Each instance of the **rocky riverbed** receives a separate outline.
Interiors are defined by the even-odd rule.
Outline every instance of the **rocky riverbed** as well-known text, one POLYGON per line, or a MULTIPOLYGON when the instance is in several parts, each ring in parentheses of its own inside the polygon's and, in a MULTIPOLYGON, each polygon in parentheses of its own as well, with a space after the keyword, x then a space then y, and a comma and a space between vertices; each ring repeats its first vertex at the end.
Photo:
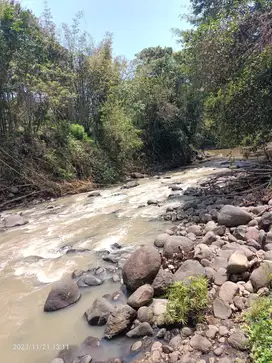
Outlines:
MULTIPOLYGON (((118 245, 112 246, 112 251, 100 256, 111 263, 115 267, 114 276, 123 283, 120 291, 98 297, 85 313, 85 318, 91 326, 105 326, 102 340, 89 336, 81 345, 63 350, 51 363, 130 362, 155 363, 165 362, 176 363, 241 363, 250 362, 249 340, 243 329, 243 314, 259 296, 267 296, 271 285, 272 267, 272 201, 267 194, 261 198, 257 193, 229 196, 217 191, 210 197, 205 183, 201 186, 187 189, 185 194, 191 196, 191 200, 182 205, 168 208, 162 218, 176 222, 173 226, 155 238, 154 245, 147 243, 129 251, 118 245), (189 325, 169 325, 166 315, 168 301, 165 295, 168 287, 174 282, 185 282, 192 277, 204 276, 209 282, 209 302, 203 322, 189 325), (114 346, 116 339, 122 339, 123 349, 122 355, 112 356, 107 360, 103 360, 103 353, 107 347, 114 346)), ((109 273, 106 268, 104 271, 75 271, 70 280, 62 281, 51 290, 45 305, 45 311, 55 310, 77 302, 80 297, 80 287, 84 284, 95 285, 101 282, 100 273, 109 273)), ((233 177, 226 175, 222 177, 222 191, 228 179, 233 177)))
POLYGON ((1 252, 3 263, 0 272, 7 302, 8 312, 0 317, 6 329, 2 337, 13 336, 14 353, 8 353, 8 339, 3 339, 2 353, 6 360, 15 362, 48 363, 55 356, 53 363, 124 362, 182 362, 211 363, 246 362, 249 358, 247 338, 242 329, 242 314, 257 296, 268 294, 270 264, 272 212, 269 196, 263 197, 258 193, 229 193, 230 183, 237 181, 237 175, 233 175, 219 159, 201 167, 131 182, 123 186, 103 191, 71 197, 27 210, 15 215, 2 213, 1 252), (184 281, 191 276, 204 276, 209 283, 209 305, 202 324, 170 326, 164 317, 168 304, 165 292, 174 281, 184 281), (49 283, 59 280, 56 285, 49 283), (13 329, 16 321, 18 329, 13 329))

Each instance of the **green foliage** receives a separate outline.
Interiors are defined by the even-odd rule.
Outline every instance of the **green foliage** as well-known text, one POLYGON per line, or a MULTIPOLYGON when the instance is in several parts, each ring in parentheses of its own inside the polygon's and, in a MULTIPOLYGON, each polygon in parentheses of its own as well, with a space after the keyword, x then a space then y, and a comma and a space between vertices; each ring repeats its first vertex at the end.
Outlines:
POLYGON ((191 277, 189 281, 183 282, 175 282, 169 289, 167 295, 168 300, 167 309, 167 313, 166 317, 168 322, 172 324, 179 323, 186 324, 190 318, 196 322, 202 320, 204 311, 207 307, 208 303, 208 281, 203 277, 191 277))
POLYGON ((71 124, 70 127, 70 132, 73 138, 80 141, 85 140, 87 140, 88 136, 87 133, 85 133, 84 127, 82 125, 76 124, 71 124))
POLYGON ((271 115, 272 109, 271 76, 272 62, 271 33, 269 29, 272 9, 272 2, 267 0, 247 1, 226 0, 222 1, 212 0, 191 0, 197 26, 194 30, 181 33, 186 57, 188 70, 193 83, 202 94, 203 106, 203 126, 208 119, 210 126, 209 130, 213 132, 220 145, 238 146, 245 138, 252 139, 261 138, 264 142, 271 139, 271 115))
POLYGON ((245 314, 246 322, 247 323, 245 328, 247 333, 248 334, 252 349, 252 356, 255 363, 265 363, 272 362, 272 296, 268 297, 262 297, 257 299, 253 304, 248 313, 245 314))

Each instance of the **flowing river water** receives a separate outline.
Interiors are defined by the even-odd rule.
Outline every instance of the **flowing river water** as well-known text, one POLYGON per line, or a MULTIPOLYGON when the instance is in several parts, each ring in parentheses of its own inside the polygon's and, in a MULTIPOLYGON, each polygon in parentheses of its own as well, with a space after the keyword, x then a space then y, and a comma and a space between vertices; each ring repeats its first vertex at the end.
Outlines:
POLYGON ((115 242, 126 245, 152 244, 155 236, 173 224, 163 221, 159 218, 170 204, 182 203, 187 198, 182 196, 175 199, 167 199, 172 192, 168 185, 180 182, 183 189, 205 180, 209 175, 222 171, 219 161, 165 174, 159 179, 154 177, 140 180, 140 185, 131 189, 122 189, 118 186, 101 191, 101 197, 87 198, 88 193, 65 197, 53 202, 41 204, 19 211, 28 220, 28 224, 0 232, 0 297, 0 342, 1 362, 10 363, 49 363, 57 354, 62 345, 79 344, 89 335, 102 337, 103 329, 89 326, 82 315, 91 306, 94 299, 106 293, 113 293, 121 287, 118 283, 105 283, 101 286, 85 288, 78 303, 70 307, 54 313, 43 313, 43 307, 52 283, 71 273, 76 269, 99 266, 101 262, 94 251, 107 248, 115 242), (93 251, 77 254, 66 254, 66 249, 60 248, 67 245, 77 248, 87 248, 93 251), (155 205, 147 206, 147 201, 153 197, 160 202, 160 207, 155 205))

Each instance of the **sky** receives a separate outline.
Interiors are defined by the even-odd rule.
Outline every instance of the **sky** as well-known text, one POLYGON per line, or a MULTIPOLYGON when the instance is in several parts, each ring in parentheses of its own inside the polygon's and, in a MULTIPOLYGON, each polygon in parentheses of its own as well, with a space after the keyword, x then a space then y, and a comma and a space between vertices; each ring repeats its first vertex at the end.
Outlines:
MULTIPOLYGON (((171 32, 171 28, 187 29, 190 25, 184 20, 180 19, 180 14, 188 13, 189 5, 190 0, 47 0, 53 16, 54 21, 59 27, 63 22, 71 24, 73 18, 78 11, 83 11, 84 15, 81 21, 81 28, 86 31, 91 35, 95 42, 102 40, 105 33, 109 32, 113 33, 113 49, 116 56, 122 55, 129 59, 133 59, 134 55, 144 48, 158 45, 163 46, 171 46, 176 50, 180 49, 180 45, 177 44, 175 36, 171 32)), ((44 0, 20 0, 21 4, 33 11, 36 16, 40 17, 44 8, 44 0)))

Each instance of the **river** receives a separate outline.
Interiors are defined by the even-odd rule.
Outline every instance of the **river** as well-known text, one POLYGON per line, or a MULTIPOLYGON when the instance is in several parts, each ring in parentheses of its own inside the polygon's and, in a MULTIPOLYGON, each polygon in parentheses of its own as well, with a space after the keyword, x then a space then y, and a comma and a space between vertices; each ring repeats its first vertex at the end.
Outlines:
POLYGON ((39 204, 30 208, 18 211, 28 220, 28 224, 4 231, 0 235, 0 275, 1 285, 0 316, 0 348, 2 362, 15 363, 48 363, 55 357, 60 346, 80 343, 89 335, 101 337, 104 329, 89 327, 83 316, 84 312, 89 308, 96 297, 118 290, 121 284, 116 283, 105 283, 100 286, 85 289, 79 303, 55 313, 43 313, 43 307, 52 283, 80 268, 95 267, 101 264, 95 251, 106 248, 117 241, 122 245, 135 245, 152 243, 156 235, 173 225, 171 222, 165 222, 159 219, 169 205, 180 203, 187 199, 183 196, 171 200, 167 198, 172 192, 168 185, 180 182, 183 189, 205 179, 210 175, 222 170, 219 161, 208 163, 182 170, 178 170, 162 175, 160 179, 153 177, 139 180, 140 185, 131 189, 122 189, 118 186, 101 191, 101 196, 88 199, 88 193, 65 197, 49 203, 39 204), (90 248, 92 252, 76 254, 66 254, 66 250, 60 247, 70 245, 74 248, 90 248), (147 201, 154 197, 160 202, 160 206, 147 206, 147 201))

